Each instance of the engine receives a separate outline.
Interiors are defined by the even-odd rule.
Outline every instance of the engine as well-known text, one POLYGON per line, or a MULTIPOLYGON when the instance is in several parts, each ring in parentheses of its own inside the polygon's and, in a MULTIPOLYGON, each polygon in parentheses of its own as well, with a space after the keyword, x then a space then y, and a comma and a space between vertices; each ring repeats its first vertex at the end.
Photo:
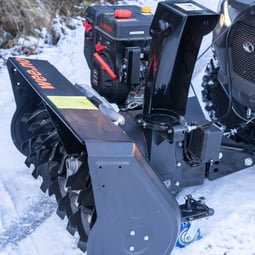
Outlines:
POLYGON ((123 104, 129 95, 128 101, 125 104, 129 104, 136 100, 136 104, 142 103, 141 98, 146 78, 151 37, 149 31, 150 26, 153 16, 150 12, 150 8, 146 7, 141 8, 137 6, 91 6, 87 8, 84 22, 85 32, 84 54, 91 71, 91 84, 93 88, 111 102, 115 102, 119 104, 123 104))

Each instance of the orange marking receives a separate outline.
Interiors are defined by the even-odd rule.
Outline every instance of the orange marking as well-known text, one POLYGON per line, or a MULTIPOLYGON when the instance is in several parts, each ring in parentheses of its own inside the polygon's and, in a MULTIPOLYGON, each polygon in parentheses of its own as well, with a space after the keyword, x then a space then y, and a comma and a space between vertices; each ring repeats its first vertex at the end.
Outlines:
POLYGON ((32 79, 43 89, 55 89, 55 87, 49 82, 48 81, 38 70, 28 59, 20 58, 16 58, 16 59, 22 67, 28 68, 29 69, 25 71, 29 74, 30 74, 32 79))
POLYGON ((110 67, 103 59, 98 53, 94 53, 94 56, 97 61, 101 64, 101 68, 107 72, 110 76, 112 79, 116 79, 117 77, 117 76, 110 67))

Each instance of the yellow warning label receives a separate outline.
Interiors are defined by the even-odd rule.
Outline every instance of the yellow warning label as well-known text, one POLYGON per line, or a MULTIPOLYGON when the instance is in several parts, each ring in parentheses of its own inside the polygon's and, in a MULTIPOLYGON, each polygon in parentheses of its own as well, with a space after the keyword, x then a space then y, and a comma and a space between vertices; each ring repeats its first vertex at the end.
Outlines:
POLYGON ((98 108, 84 96, 48 96, 48 98, 57 108, 62 109, 84 109, 95 110, 98 108))

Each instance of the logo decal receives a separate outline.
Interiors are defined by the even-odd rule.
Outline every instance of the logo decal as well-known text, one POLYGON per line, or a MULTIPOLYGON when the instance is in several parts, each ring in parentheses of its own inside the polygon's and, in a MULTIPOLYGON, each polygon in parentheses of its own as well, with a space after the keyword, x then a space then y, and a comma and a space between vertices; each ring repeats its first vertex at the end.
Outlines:
POLYGON ((250 53, 254 52, 255 48, 252 42, 248 41, 245 41, 243 44, 243 50, 244 48, 245 52, 250 53))
POLYGON ((37 69, 28 59, 20 58, 16 58, 16 59, 22 67, 23 67, 27 68, 26 72, 31 75, 32 79, 41 87, 39 88, 46 89, 55 89, 53 85, 40 73, 37 69))

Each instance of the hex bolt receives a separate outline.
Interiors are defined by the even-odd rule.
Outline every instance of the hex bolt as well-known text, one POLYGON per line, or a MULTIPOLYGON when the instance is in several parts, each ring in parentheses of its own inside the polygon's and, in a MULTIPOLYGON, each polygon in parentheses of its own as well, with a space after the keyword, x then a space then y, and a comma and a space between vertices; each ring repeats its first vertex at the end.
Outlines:
POLYGON ((147 235, 145 235, 144 238, 145 241, 148 241, 149 240, 149 236, 147 235))
POLYGON ((19 86, 22 84, 19 82, 17 82, 16 85, 19 86))
POLYGON ((253 159, 249 157, 248 157, 244 159, 244 164, 247 168, 248 167, 253 165, 253 159))

